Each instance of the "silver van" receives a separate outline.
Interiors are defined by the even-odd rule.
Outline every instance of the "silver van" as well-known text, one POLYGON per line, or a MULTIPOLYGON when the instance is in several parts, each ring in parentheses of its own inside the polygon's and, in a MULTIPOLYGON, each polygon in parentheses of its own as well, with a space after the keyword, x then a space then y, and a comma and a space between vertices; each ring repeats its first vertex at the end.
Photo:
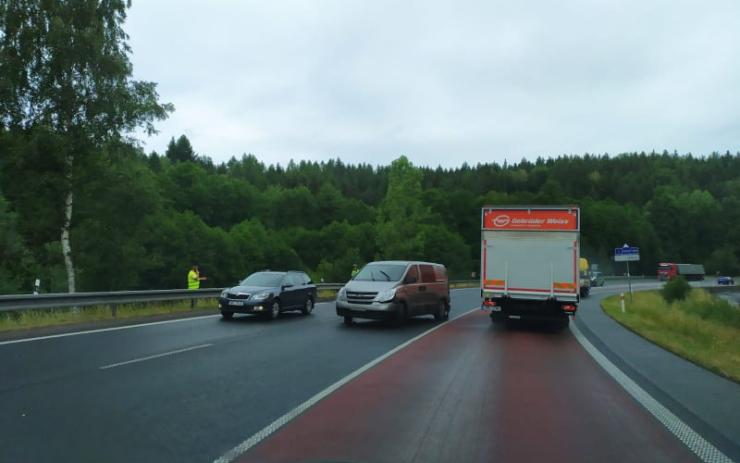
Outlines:
POLYGON ((337 293, 336 306, 337 315, 344 318, 344 324, 351 325, 355 318, 402 321, 418 315, 433 315, 436 321, 447 320, 450 308, 450 293, 446 268, 440 264, 412 261, 380 261, 367 264, 362 270, 337 293))

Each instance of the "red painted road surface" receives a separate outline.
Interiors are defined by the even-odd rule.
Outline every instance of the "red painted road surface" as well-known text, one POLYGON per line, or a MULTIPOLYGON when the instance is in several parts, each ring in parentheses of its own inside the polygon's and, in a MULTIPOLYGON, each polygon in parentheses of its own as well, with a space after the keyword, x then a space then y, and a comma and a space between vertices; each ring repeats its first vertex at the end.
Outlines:
POLYGON ((506 329, 492 326, 485 312, 475 312, 452 322, 412 344, 350 382, 242 455, 238 461, 260 463, 283 462, 366 462, 370 463, 439 462, 471 463, 480 462, 679 462, 698 461, 690 451, 624 391, 581 347, 568 330, 555 332, 529 327, 506 329))

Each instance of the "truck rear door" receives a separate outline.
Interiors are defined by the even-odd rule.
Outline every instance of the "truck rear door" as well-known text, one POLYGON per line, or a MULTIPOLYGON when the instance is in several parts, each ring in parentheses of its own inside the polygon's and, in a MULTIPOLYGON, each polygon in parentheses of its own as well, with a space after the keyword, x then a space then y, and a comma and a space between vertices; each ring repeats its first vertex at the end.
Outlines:
POLYGON ((546 232, 546 237, 539 233, 525 232, 484 232, 485 251, 484 289, 492 289, 505 290, 510 294, 557 295, 567 293, 573 293, 578 286, 577 264, 578 254, 577 242, 571 233, 546 232))

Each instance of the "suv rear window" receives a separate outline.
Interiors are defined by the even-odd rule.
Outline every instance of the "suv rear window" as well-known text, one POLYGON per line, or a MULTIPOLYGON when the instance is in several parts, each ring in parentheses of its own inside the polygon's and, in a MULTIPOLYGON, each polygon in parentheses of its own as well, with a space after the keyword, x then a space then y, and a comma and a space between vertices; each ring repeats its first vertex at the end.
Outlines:
POLYGON ((445 281, 447 280, 447 276, 445 267, 440 265, 435 265, 434 267, 433 265, 436 281, 441 282, 445 281))
POLYGON ((419 266, 421 274, 421 281, 425 283, 431 283, 436 281, 435 273, 432 265, 426 265, 424 264, 419 266))

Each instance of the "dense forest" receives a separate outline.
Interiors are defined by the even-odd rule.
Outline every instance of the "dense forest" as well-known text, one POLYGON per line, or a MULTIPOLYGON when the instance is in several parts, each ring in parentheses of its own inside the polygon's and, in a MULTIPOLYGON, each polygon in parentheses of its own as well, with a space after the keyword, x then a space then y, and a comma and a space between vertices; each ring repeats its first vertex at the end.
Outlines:
MULTIPOLYGON (((196 154, 185 135, 171 141, 166 153, 145 153, 128 143, 114 144, 96 153, 78 178, 77 207, 70 232, 80 290, 109 290, 183 287, 189 265, 199 263, 211 286, 225 286, 255 270, 296 268, 308 271, 318 281, 346 281, 352 265, 379 259, 422 259, 446 263, 453 278, 466 278, 479 267, 480 207, 485 204, 578 204, 582 209, 582 254, 608 272, 623 272, 625 268, 610 261, 612 249, 625 243, 641 247, 642 261, 635 265, 637 273, 655 273, 657 261, 703 262, 709 272, 740 273, 740 153, 698 157, 665 153, 567 156, 501 165, 494 163, 446 169, 414 166, 403 156, 389 166, 347 165, 338 160, 266 166, 250 154, 219 164, 196 154)), ((46 292, 67 290, 59 236, 64 197, 48 163, 56 140, 47 133, 4 134, 0 139, 2 156, 0 183, 0 288, 5 292, 28 292, 37 276, 46 292)))
POLYGON ((250 154, 218 164, 196 153, 185 135, 171 141, 165 153, 144 153, 131 134, 155 132, 155 123, 175 111, 172 104, 160 102, 155 82, 134 80, 127 35, 123 28, 130 1, 5 2, 0 4, 0 293, 30 292, 37 277, 44 292, 165 288, 183 288, 190 265, 198 262, 211 287, 225 286, 258 269, 305 269, 318 281, 345 281, 353 265, 377 259, 423 259, 447 264, 452 278, 463 278, 478 270, 480 207, 485 204, 576 204, 582 207, 582 253, 608 273, 624 271, 610 262, 611 249, 624 243, 642 247, 637 272, 653 274, 659 261, 704 262, 708 271, 740 274, 740 153, 696 157, 677 153, 565 156, 513 163, 466 165, 464 153, 449 153, 462 164, 454 169, 415 167, 403 155, 389 166, 347 165, 339 160, 266 165, 250 154))

